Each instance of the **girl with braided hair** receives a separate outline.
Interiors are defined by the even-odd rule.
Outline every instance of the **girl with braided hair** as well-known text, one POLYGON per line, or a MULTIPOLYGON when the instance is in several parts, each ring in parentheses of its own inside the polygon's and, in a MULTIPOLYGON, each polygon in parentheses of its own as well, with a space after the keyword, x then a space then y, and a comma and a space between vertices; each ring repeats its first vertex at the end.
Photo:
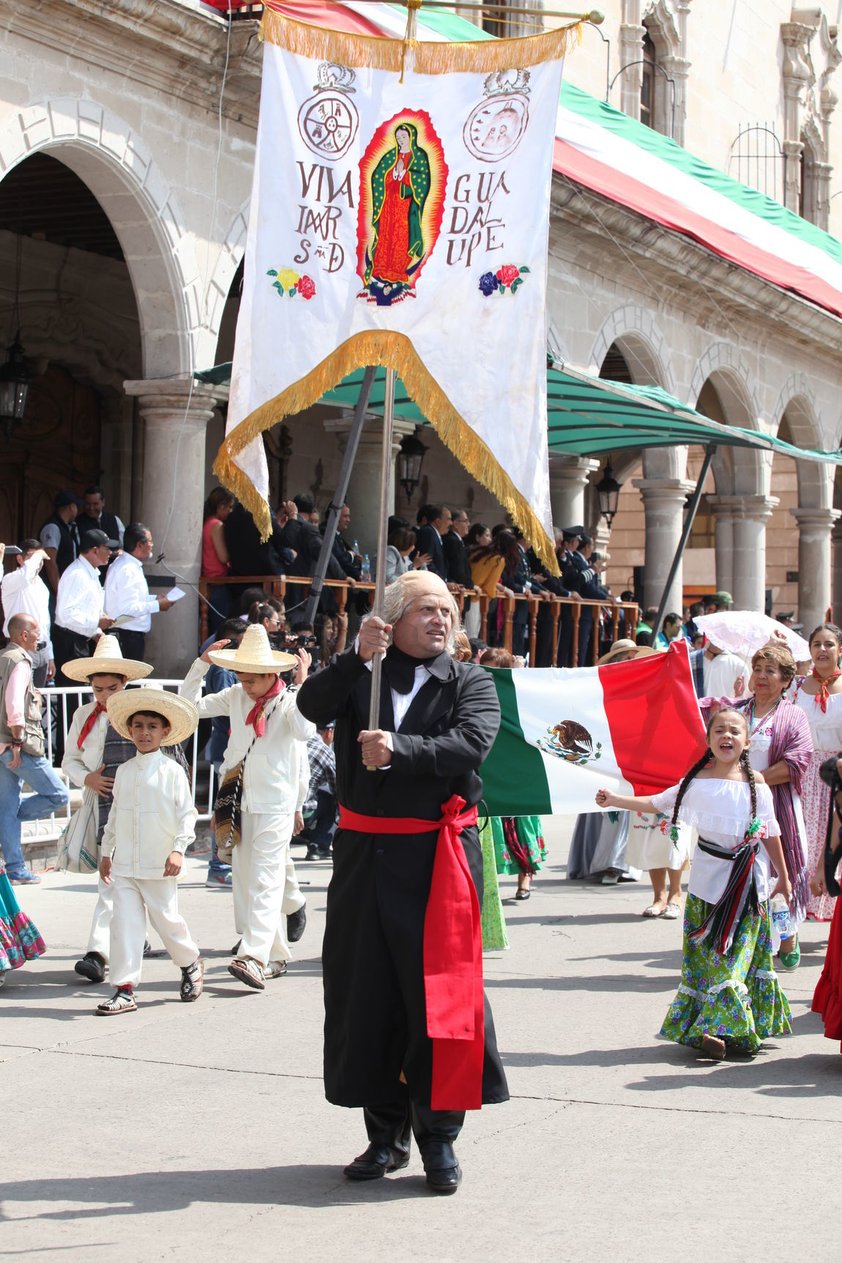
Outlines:
POLYGON ((598 806, 633 811, 671 813, 670 836, 680 820, 697 828, 700 835, 691 867, 685 913, 681 983, 660 1032, 664 1037, 696 1048, 719 1061, 729 1048, 756 1054, 765 1038, 790 1031, 790 1010, 773 967, 769 900, 778 893, 790 899, 791 889, 770 790, 748 761, 749 734, 745 714, 728 706, 716 712, 707 726, 707 751, 676 786, 648 798, 624 796, 602 789, 595 795, 598 806), (770 875, 770 860, 778 877, 770 875))

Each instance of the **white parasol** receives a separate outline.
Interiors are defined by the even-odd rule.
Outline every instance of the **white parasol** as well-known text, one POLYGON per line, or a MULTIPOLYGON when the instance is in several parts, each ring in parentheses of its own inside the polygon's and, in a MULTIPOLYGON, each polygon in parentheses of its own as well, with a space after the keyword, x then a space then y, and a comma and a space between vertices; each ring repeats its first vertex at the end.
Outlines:
POLYGON ((804 638, 785 625, 763 614, 747 611, 725 611, 699 616, 693 620, 696 626, 715 646, 750 658, 756 651, 772 640, 782 640, 790 650, 796 662, 808 661, 810 657, 809 644, 804 638))

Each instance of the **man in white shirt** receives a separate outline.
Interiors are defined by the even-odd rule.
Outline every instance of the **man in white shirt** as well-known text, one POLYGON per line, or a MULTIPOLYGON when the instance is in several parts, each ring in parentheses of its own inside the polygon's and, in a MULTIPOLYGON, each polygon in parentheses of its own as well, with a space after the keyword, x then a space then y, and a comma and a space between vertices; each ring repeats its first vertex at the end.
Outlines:
POLYGON ((116 631, 124 656, 143 661, 145 650, 145 637, 151 626, 151 614, 170 609, 173 603, 165 596, 151 596, 143 570, 143 564, 151 558, 154 547, 153 538, 149 528, 140 523, 132 523, 124 530, 123 553, 109 566, 105 583, 105 611, 113 620, 130 614, 131 620, 120 624, 116 631))
POLYGON ((41 575, 42 569, 49 556, 38 540, 26 539, 20 545, 20 552, 16 559, 16 569, 5 575, 0 583, 0 597, 3 609, 3 634, 9 638, 9 621, 15 614, 29 614, 38 621, 40 637, 37 647, 31 655, 34 687, 41 689, 55 674, 55 663, 50 635, 49 588, 41 575))
POLYGON ((52 635, 58 684, 72 687, 75 682, 64 676, 62 669, 65 663, 77 658, 86 658, 91 655, 92 647, 90 642, 111 626, 114 619, 104 614, 104 591, 100 581, 99 570, 108 563, 112 550, 120 546, 102 531, 92 530, 82 536, 80 556, 62 574, 59 582, 56 611, 52 635))

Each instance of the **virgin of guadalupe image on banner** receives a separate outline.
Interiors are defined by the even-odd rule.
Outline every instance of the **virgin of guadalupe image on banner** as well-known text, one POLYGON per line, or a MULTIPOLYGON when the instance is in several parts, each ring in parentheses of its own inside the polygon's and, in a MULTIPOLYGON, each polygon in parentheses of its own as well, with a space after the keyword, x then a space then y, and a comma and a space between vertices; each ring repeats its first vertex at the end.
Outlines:
POLYGON ((439 437, 473 477, 493 493, 549 565, 555 567, 549 494, 546 400, 546 274, 552 158, 563 55, 571 29, 518 39, 456 44, 386 39, 311 26, 266 7, 262 23, 264 66, 253 190, 225 440, 213 468, 268 533, 268 471, 260 432, 308 408, 352 371, 370 366, 393 368, 439 437))
POLYGON ((358 270, 365 284, 360 296, 380 306, 389 306, 415 295, 415 283, 441 229, 447 173, 441 143, 426 112, 404 111, 376 131, 363 157, 360 168, 361 182, 358 221, 358 270))

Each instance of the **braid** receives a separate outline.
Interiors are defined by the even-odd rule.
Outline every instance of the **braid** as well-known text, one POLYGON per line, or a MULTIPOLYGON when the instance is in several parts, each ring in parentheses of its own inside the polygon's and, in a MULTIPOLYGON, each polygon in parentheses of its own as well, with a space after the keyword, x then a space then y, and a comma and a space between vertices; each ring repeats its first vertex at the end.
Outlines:
POLYGON ((748 751, 744 750, 740 757, 740 764, 747 777, 750 791, 751 813, 751 818, 750 825, 757 819, 757 789, 754 771, 749 761, 748 751))
POLYGON ((681 781, 675 803, 671 822, 670 837, 673 842, 677 842, 678 838, 677 830, 679 810, 687 789, 696 776, 712 759, 712 751, 708 748, 701 758, 691 768, 681 781))

